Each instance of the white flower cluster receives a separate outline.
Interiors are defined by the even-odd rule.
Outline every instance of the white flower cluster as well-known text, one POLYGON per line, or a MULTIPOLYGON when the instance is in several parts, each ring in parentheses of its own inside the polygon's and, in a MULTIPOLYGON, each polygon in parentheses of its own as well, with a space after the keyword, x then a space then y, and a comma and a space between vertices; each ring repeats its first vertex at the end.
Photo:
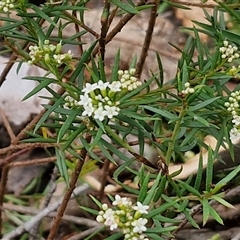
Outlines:
POLYGON ((227 73, 235 78, 239 78, 240 76, 239 77, 240 68, 240 64, 238 67, 234 66, 230 66, 232 67, 227 71, 227 73))
POLYGON ((14 2, 15 4, 15 0, 1 0, 0 3, 0 11, 4 12, 5 13, 9 12, 9 11, 15 7, 14 2))
POLYGON ((134 68, 132 68, 128 71, 129 70, 122 71, 124 70, 119 70, 118 73, 120 79, 119 80, 123 89, 128 89, 126 90, 131 91, 142 85, 142 82, 136 80, 138 79, 134 76, 134 75, 136 71, 134 68))
POLYGON ((44 60, 46 64, 52 63, 53 65, 58 67, 65 63, 66 64, 68 64, 72 59, 73 54, 72 54, 70 49, 66 54, 61 54, 62 46, 61 42, 56 45, 50 44, 49 40, 45 40, 43 45, 40 44, 39 46, 30 46, 29 49, 30 50, 29 55, 31 60, 28 61, 29 66, 30 65, 44 60))
POLYGON ((228 62, 232 62, 235 59, 239 58, 239 53, 237 53, 238 49, 236 46, 230 45, 228 41, 223 41, 223 47, 220 47, 219 50, 222 54, 221 57, 223 59, 227 59, 228 62))
POLYGON ((240 116, 239 107, 240 95, 240 91, 234 91, 236 92, 232 92, 230 97, 229 98, 228 102, 225 103, 225 107, 227 107, 227 110, 231 113, 232 117, 233 128, 231 129, 230 134, 230 138, 232 141, 239 140, 240 138, 240 116))
POLYGON ((118 229, 122 231, 125 236, 124 239, 127 240, 148 240, 143 233, 143 232, 147 230, 146 225, 148 221, 143 215, 148 213, 149 206, 143 205, 138 201, 134 206, 130 199, 116 195, 115 200, 112 204, 116 206, 116 210, 109 208, 107 204, 102 204, 102 209, 96 219, 99 222, 109 227, 111 231, 118 229))
POLYGON ((74 98, 70 96, 66 96, 65 99, 64 107, 70 109, 71 109, 78 106, 78 101, 74 99, 74 98))
POLYGON ((188 82, 187 82, 184 84, 185 88, 185 89, 181 91, 182 94, 187 95, 193 93, 194 93, 195 90, 193 90, 195 89, 190 87, 190 83, 188 82))
POLYGON ((91 84, 87 83, 83 89, 82 88, 83 95, 80 95, 80 101, 77 103, 82 106, 83 106, 84 110, 81 116, 89 116, 87 117, 93 116, 93 118, 102 121, 106 118, 111 119, 115 116, 117 116, 120 110, 119 106, 120 102, 119 103, 120 97, 125 92, 133 90, 142 84, 137 78, 133 76, 135 69, 131 69, 128 71, 119 71, 119 76, 120 80, 111 82, 111 83, 100 80, 96 83, 91 84))

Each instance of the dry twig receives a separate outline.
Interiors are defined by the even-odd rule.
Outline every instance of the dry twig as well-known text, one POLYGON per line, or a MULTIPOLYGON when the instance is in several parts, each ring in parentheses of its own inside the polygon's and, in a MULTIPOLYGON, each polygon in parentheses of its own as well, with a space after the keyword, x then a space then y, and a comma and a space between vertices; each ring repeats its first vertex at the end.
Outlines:
MULTIPOLYGON (((36 215, 29 221, 7 234, 2 237, 2 240, 11 240, 11 239, 16 237, 19 236, 25 232, 30 232, 31 230, 37 222, 38 223, 42 219, 47 216, 52 212, 56 210, 62 203, 64 199, 64 196, 57 201, 51 205, 41 211, 36 215)), ((83 184, 75 189, 71 195, 70 198, 73 198, 79 195, 88 189, 90 187, 86 184, 83 184)))

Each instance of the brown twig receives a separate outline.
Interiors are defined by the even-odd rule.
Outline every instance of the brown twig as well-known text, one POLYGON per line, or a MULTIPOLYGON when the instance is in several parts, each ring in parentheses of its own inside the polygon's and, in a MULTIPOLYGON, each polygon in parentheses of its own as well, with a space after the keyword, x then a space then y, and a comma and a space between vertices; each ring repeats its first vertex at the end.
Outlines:
POLYGON ((72 21, 76 24, 77 24, 91 34, 97 39, 99 38, 99 34, 96 32, 91 28, 90 28, 84 24, 84 23, 79 20, 74 16, 69 13, 70 12, 65 11, 61 12, 72 21))
MULTIPOLYGON (((42 209, 42 210, 48 207, 48 206, 57 187, 56 182, 58 175, 58 170, 56 166, 55 166, 52 173, 49 185, 49 190, 47 195, 44 201, 44 203, 42 209)), ((38 231, 40 224, 41 221, 40 221, 35 224, 30 232, 30 236, 29 240, 33 240, 37 239, 38 231)))
POLYGON ((110 162, 107 158, 104 161, 103 170, 102 168, 103 172, 103 174, 101 180, 101 187, 99 191, 98 195, 100 202, 102 199, 104 194, 104 190, 107 182, 107 178, 109 174, 109 170, 110 162))
POLYGON ((42 148, 46 148, 59 146, 59 144, 55 143, 42 143, 38 142, 40 143, 23 143, 16 145, 11 145, 7 147, 0 149, 0 156, 3 155, 4 155, 9 152, 14 152, 18 150, 27 149, 31 150, 29 149, 42 148))
POLYGON ((84 239, 91 234, 98 230, 99 230, 100 227, 98 226, 91 228, 81 232, 82 233, 79 233, 73 236, 68 238, 68 240, 77 240, 84 239))
MULTIPOLYGON (((27 222, 22 225, 18 227, 12 231, 3 236, 1 240, 9 240, 14 238, 20 235, 25 232, 30 232, 30 231, 34 225, 42 219, 50 214, 58 208, 60 204, 64 201, 63 197, 61 198, 37 214, 27 222)), ((87 184, 82 184, 82 185, 77 187, 73 192, 73 193, 70 197, 72 198, 77 196, 86 191, 89 187, 87 184)))
POLYGON ((7 166, 5 167, 3 167, 1 172, 0 189, 0 238, 2 235, 2 231, 3 227, 2 229, 3 220, 2 216, 3 212, 3 207, 2 209, 4 197, 7 181, 7 177, 9 169, 7 166))
POLYGON ((10 163, 15 158, 23 154, 23 153, 27 153, 26 152, 30 150, 26 148, 25 148, 23 149, 22 149, 15 153, 9 155, 3 159, 0 159, 0 167, 10 163))
POLYGON ((107 33, 109 29, 109 24, 108 20, 109 18, 109 14, 110 4, 108 0, 104 0, 104 5, 101 17, 101 31, 99 41, 99 49, 101 56, 102 60, 104 61, 105 54, 106 38, 107 33))
MULTIPOLYGON (((149 50, 156 52, 158 52, 162 55, 168 58, 175 60, 179 60, 180 56, 179 54, 173 53, 170 52, 153 46, 149 46, 149 50)), ((117 41, 124 42, 138 47, 142 47, 142 44, 136 41, 131 40, 120 37, 115 37, 114 40, 117 41)))
POLYGON ((143 66, 145 62, 148 52, 149 48, 152 38, 154 28, 156 20, 157 15, 157 11, 159 0, 156 0, 153 7, 151 7, 151 11, 149 20, 148 24, 148 28, 147 28, 143 45, 138 64, 137 65, 136 72, 136 76, 139 77, 140 77, 143 69, 143 66))
POLYGON ((0 106, 0 116, 3 123, 7 131, 9 136, 10 136, 11 142, 11 143, 15 141, 16 137, 11 127, 9 122, 4 113, 2 108, 0 106))
POLYGON ((173 0, 169 1, 171 2, 187 6, 197 7, 206 8, 213 8, 217 6, 217 4, 215 3, 210 4, 206 3, 198 3, 191 1, 174 0, 173 0))
MULTIPOLYGON (((79 49, 80 56, 82 56, 83 52, 83 49, 82 44, 80 44, 78 45, 79 49)), ((78 24, 74 23, 76 33, 80 32, 80 29, 78 24)), ((72 13, 72 14, 76 19, 77 17, 77 12, 75 9, 72 13)), ((80 36, 77 38, 79 43, 81 43, 81 36, 80 36)))
MULTIPOLYGON (((25 206, 21 205, 17 205, 9 203, 4 203, 3 206, 3 210, 16 211, 14 212, 22 213, 26 215, 35 215, 40 214, 40 213, 42 210, 37 209, 33 207, 25 206)), ((81 217, 78 217, 70 215, 64 214, 63 219, 67 221, 75 224, 84 225, 90 227, 101 226, 103 225, 99 223, 94 220, 89 219, 81 217)), ((56 216, 57 212, 49 212, 49 214, 45 216, 51 218, 52 218, 56 216)))
MULTIPOLYGON (((55 236, 64 213, 70 198, 72 194, 79 176, 84 163, 88 156, 87 150, 86 149, 82 149, 80 156, 78 160, 74 171, 71 177, 69 188, 66 192, 64 196, 61 204, 57 212, 57 215, 55 219, 52 227, 48 236, 47 240, 53 240, 55 236)), ((91 139, 91 135, 87 134, 87 135, 85 138, 86 142, 89 143, 90 143, 91 139)))
POLYGON ((35 159, 29 159, 25 161, 14 162, 7 165, 10 167, 16 167, 25 166, 34 165, 47 163, 54 162, 56 161, 56 157, 45 157, 47 158, 35 159))

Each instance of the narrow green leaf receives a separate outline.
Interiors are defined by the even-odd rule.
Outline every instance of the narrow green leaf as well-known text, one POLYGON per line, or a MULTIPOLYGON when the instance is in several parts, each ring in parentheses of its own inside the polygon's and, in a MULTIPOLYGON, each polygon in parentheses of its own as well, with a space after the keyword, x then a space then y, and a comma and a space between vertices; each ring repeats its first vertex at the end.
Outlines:
POLYGON ((140 187, 140 191, 138 196, 138 200, 139 202, 143 202, 146 197, 148 188, 148 186, 150 178, 150 174, 148 172, 143 179, 144 179, 144 180, 140 187))
POLYGON ((198 225, 191 215, 187 210, 184 210, 183 212, 186 217, 186 218, 190 224, 194 227, 198 229, 200 229, 199 225, 198 225))
POLYGON ((152 107, 153 106, 149 106, 141 105, 140 107, 144 108, 145 109, 149 110, 162 116, 170 120, 176 119, 177 117, 177 116, 165 110, 160 109, 152 107))
POLYGON ((97 134, 94 136, 93 141, 90 145, 90 149, 92 150, 98 143, 102 137, 103 133, 102 129, 100 129, 102 128, 98 129, 97 134))
POLYGON ((200 152, 199 162, 198 165, 198 169, 197 174, 194 185, 194 189, 199 190, 201 185, 203 173, 203 159, 202 152, 200 152))
MULTIPOLYGON (((97 199, 95 197, 91 195, 89 195, 90 197, 94 202, 101 210, 102 207, 102 203, 97 199)), ((98 215, 98 210, 97 212, 96 210, 97 214, 95 215, 98 215)))
POLYGON ((215 98, 211 98, 196 105, 192 106, 189 107, 189 111, 192 112, 203 108, 212 103, 221 97, 213 97, 215 98))
POLYGON ((199 197, 200 198, 201 198, 201 194, 194 188, 185 182, 184 182, 181 180, 177 179, 176 181, 180 183, 184 188, 194 195, 199 197))
POLYGON ((126 12, 134 14, 138 14, 139 12, 136 8, 128 4, 122 2, 118 0, 110 0, 111 3, 112 1, 112 3, 120 8, 126 12))
POLYGON ((21 100, 24 101, 31 97, 40 91, 53 82, 52 79, 45 79, 45 81, 44 81, 39 84, 31 91, 25 96, 23 96, 25 97, 21 100))
POLYGON ((80 134, 86 129, 86 126, 85 125, 81 125, 81 126, 70 134, 67 139, 62 148, 63 150, 63 151, 67 149, 70 145, 79 135, 80 134))
POLYGON ((176 228, 177 230, 177 226, 170 226, 168 227, 154 228, 155 227, 149 228, 146 230, 146 233, 162 233, 162 234, 166 232, 171 232, 175 230, 176 228))
POLYGON ((114 63, 112 69, 112 73, 111 77, 110 82, 117 81, 118 79, 118 72, 120 64, 120 50, 119 48, 115 56, 114 63))
POLYGON ((218 195, 215 195, 211 197, 212 199, 218 202, 224 206, 228 207, 229 208, 235 209, 235 207, 233 205, 229 203, 218 195))
POLYGON ((179 3, 180 4, 171 1, 165 0, 163 1, 169 4, 169 5, 174 7, 186 10, 190 10, 192 9, 184 5, 182 5, 179 3))
POLYGON ((67 118, 66 120, 63 124, 58 133, 57 140, 58 144, 60 142, 62 138, 66 133, 79 113, 81 111, 78 109, 72 109, 71 113, 67 118))
POLYGON ((210 206, 207 199, 204 199, 200 202, 202 202, 203 210, 203 226, 205 225, 209 217, 210 213, 210 206))
POLYGON ((159 240, 163 240, 165 239, 156 234, 152 233, 148 233, 146 234, 148 237, 148 239, 159 240))
POLYGON ((153 185, 152 186, 149 191, 146 197, 143 202, 144 205, 150 205, 151 201, 153 200, 156 193, 156 189, 158 188, 160 180, 162 176, 162 175, 163 174, 159 173, 156 178, 153 185))
POLYGON ((95 210, 94 209, 82 206, 80 206, 80 208, 87 212, 88 212, 94 215, 98 215, 99 211, 95 210))
POLYGON ((65 160, 65 155, 61 149, 57 148, 55 148, 56 154, 57 159, 56 164, 58 168, 60 174, 64 179, 68 187, 69 187, 69 178, 67 166, 65 160))
POLYGON ((33 10, 43 19, 44 19, 49 23, 56 27, 57 27, 57 24, 47 15, 45 15, 47 14, 43 12, 40 8, 33 4, 30 5, 30 6, 32 10, 33 10))
POLYGON ((155 196, 154 197, 153 202, 157 202, 161 197, 162 194, 166 188, 167 178, 164 174, 164 176, 162 176, 160 183, 157 189, 156 190, 155 196))
POLYGON ((118 240, 122 238, 123 237, 123 233, 119 232, 120 233, 116 233, 104 239, 107 240, 118 240))
POLYGON ((211 148, 212 147, 208 147, 208 162, 206 170, 206 185, 205 187, 206 191, 210 191, 212 183, 213 171, 213 163, 215 159, 214 160, 213 152, 211 148))
POLYGON ((116 161, 115 160, 109 152, 108 149, 106 149, 102 143, 101 139, 99 140, 97 144, 101 151, 104 155, 104 156, 110 160, 113 164, 117 165, 116 161))
POLYGON ((160 222, 169 223, 174 223, 172 224, 176 223, 174 224, 178 223, 181 223, 182 220, 174 218, 171 218, 160 215, 156 215, 152 218, 155 219, 156 219, 160 221, 160 222))
POLYGON ((159 53, 156 52, 156 56, 159 70, 159 81, 157 81, 158 87, 161 88, 164 82, 164 72, 162 63, 161 58, 159 54, 159 53))
POLYGON ((151 210, 146 216, 147 219, 149 219, 163 212, 164 212, 174 205, 174 204, 178 202, 178 200, 172 200, 171 202, 165 203, 164 203, 161 205, 156 209, 151 210))
POLYGON ((91 54, 93 50, 97 43, 97 41, 96 41, 87 49, 89 50, 85 51, 81 57, 79 62, 77 66, 70 79, 70 82, 74 82, 79 75, 82 71, 91 54))
MULTIPOLYGON (((1 28, 0 26, 0 33, 3 32, 7 31, 6 32, 16 28, 22 25, 24 25, 25 22, 24 21, 20 21, 18 22, 9 24, 5 25, 4 24, 1 28)), ((5 35, 5 34, 4 32, 4 37, 5 35)))
POLYGON ((209 213, 216 221, 222 225, 224 225, 224 222, 223 221, 217 212, 210 206, 209 207, 209 213))
POLYGON ((219 186, 223 186, 225 185, 233 179, 240 171, 240 165, 238 166, 231 172, 225 177, 218 182, 215 187, 215 188, 219 186))
POLYGON ((39 120, 34 129, 34 132, 36 132, 38 128, 42 126, 41 125, 44 123, 51 113, 55 112, 54 111, 64 100, 63 98, 59 98, 51 107, 50 105, 48 109, 45 113, 40 120, 39 120))

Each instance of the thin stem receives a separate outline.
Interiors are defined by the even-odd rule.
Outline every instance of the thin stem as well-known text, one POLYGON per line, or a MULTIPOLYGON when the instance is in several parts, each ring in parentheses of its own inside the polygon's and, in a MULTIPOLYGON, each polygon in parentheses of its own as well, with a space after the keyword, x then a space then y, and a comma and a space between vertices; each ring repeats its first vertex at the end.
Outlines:
POLYGON ((108 23, 109 14, 110 4, 108 0, 104 0, 104 6, 103 11, 101 17, 101 32, 99 40, 99 50, 103 61, 104 61, 105 55, 106 37, 107 33, 109 29, 109 21, 108 23))
MULTIPOLYGON (((8 240, 13 239, 18 236, 25 232, 30 232, 34 225, 42 219, 50 214, 57 209, 62 202, 63 201, 63 197, 60 198, 60 199, 53 203, 49 206, 41 211, 33 217, 27 222, 26 222, 22 225, 16 228, 12 231, 8 233, 2 237, 2 240, 8 240)), ((81 184, 83 185, 79 186, 74 190, 72 196, 71 194, 71 198, 73 198, 77 196, 86 191, 89 187, 87 184, 81 184)))
MULTIPOLYGON (((83 52, 83 49, 82 44, 79 44, 79 46, 78 44, 80 56, 82 56, 83 52)), ((78 24, 74 23, 76 33, 80 32, 80 29, 78 24)), ((75 9, 72 13, 72 14, 76 19, 77 17, 77 12, 75 9)), ((81 37, 80 35, 77 39, 79 43, 81 42, 81 37)))
MULTIPOLYGON (((53 143, 42 143, 38 142, 40 143, 23 143, 16 145, 11 145, 7 147, 0 149, 0 156, 3 155, 7 154, 9 152, 13 152, 19 150, 26 149, 30 150, 31 149, 40 148, 44 148, 55 147, 59 146, 59 144, 53 143)), ((3 159, 0 159, 0 166, 2 166, 7 163, 2 162, 3 159)))
POLYGON ((137 65, 136 74, 136 76, 140 77, 142 72, 143 68, 148 52, 149 48, 152 38, 154 28, 156 20, 157 14, 157 10, 159 1, 157 0, 156 0, 153 7, 151 9, 150 18, 148 23, 148 27, 146 31, 144 42, 143 44, 141 53, 139 61, 137 65))
MULTIPOLYGON (((74 171, 71 178, 70 183, 69 189, 66 192, 63 198, 63 200, 57 212, 57 215, 55 219, 52 227, 48 236, 47 240, 53 240, 56 234, 63 215, 64 213, 71 196, 74 190, 81 171, 84 163, 86 159, 88 156, 87 150, 86 149, 82 149, 81 154, 78 160, 74 171)), ((90 143, 91 139, 91 135, 87 135, 86 138, 85 137, 87 143, 90 143)))
POLYGON ((65 11, 63 11, 63 14, 71 20, 76 24, 77 24, 84 29, 94 36, 94 37, 98 39, 99 38, 99 34, 87 26, 82 22, 78 20, 75 16, 71 15, 69 12, 65 11))
POLYGON ((3 226, 2 228, 3 220, 3 207, 2 209, 3 204, 5 191, 7 183, 7 178, 9 169, 6 165, 6 167, 3 167, 1 173, 0 190, 0 237, 2 236, 2 232, 3 226))
POLYGON ((102 171, 103 169, 103 174, 101 180, 101 186, 98 196, 99 194, 99 201, 102 201, 103 196, 105 187, 107 182, 107 178, 109 174, 109 170, 110 162, 107 158, 106 160, 105 158, 103 167, 102 171))
POLYGON ((173 0, 169 1, 171 2, 187 6, 199 7, 204 8, 212 8, 216 7, 217 4, 215 3, 207 4, 209 3, 198 3, 191 1, 174 0, 173 0))
POLYGON ((16 137, 13 131, 7 118, 4 113, 2 108, 0 106, 0 113, 1 119, 7 131, 9 136, 10 136, 11 142, 11 143, 15 141, 14 140, 16 139, 16 137))
POLYGON ((167 152, 165 160, 166 161, 166 165, 169 166, 171 159, 172 151, 173 151, 176 139, 176 137, 178 133, 182 119, 185 114, 185 110, 186 108, 187 107, 183 106, 181 111, 179 117, 178 116, 179 119, 176 123, 173 130, 171 139, 169 143, 167 152))

